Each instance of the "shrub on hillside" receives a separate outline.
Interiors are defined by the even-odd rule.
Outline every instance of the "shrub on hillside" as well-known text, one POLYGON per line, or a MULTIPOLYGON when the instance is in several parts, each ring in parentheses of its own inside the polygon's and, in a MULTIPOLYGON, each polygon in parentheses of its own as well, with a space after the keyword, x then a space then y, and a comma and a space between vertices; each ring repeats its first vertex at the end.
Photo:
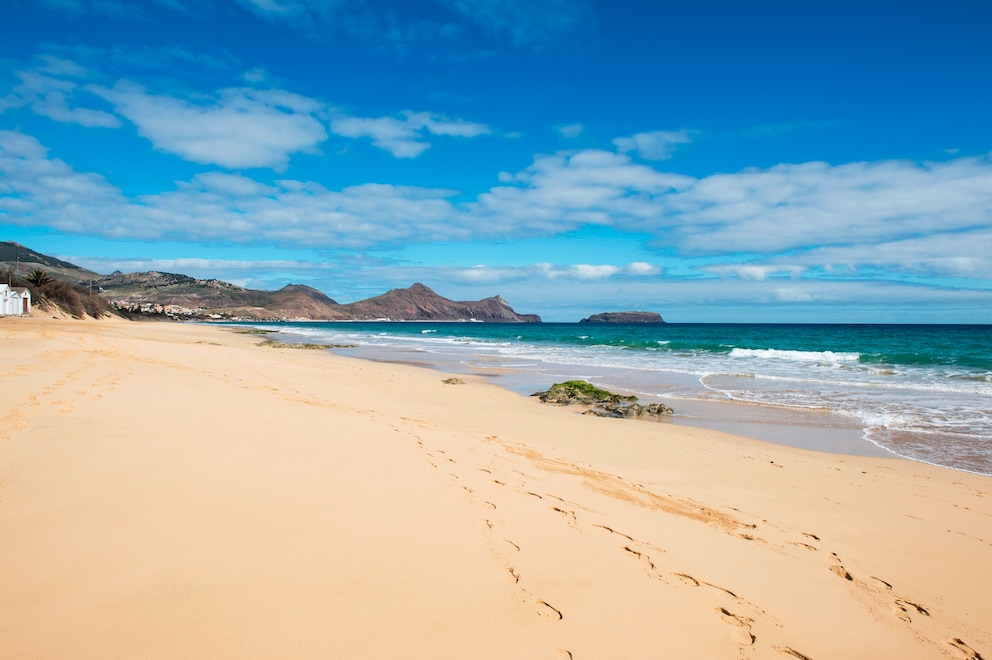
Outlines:
POLYGON ((86 287, 50 278, 42 277, 39 272, 34 272, 27 278, 18 277, 9 271, 0 271, 0 281, 15 287, 27 287, 31 292, 34 304, 43 309, 57 309, 76 317, 89 316, 95 318, 113 315, 113 311, 105 300, 90 292, 86 287))

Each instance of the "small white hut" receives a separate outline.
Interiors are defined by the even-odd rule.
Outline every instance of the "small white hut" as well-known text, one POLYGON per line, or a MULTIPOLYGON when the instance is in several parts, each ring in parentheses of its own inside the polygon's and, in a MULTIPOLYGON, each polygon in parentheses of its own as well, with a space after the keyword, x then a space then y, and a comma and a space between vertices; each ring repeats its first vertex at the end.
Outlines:
POLYGON ((29 289, 24 287, 12 287, 6 284, 0 284, 0 316, 11 315, 20 315, 29 313, 31 310, 31 294, 29 289))

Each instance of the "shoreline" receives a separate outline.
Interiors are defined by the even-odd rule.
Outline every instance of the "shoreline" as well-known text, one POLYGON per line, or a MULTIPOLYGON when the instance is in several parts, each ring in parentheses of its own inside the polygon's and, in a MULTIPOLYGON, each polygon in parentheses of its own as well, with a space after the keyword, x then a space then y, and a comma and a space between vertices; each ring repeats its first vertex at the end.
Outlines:
POLYGON ((381 352, 391 360, 433 362, 448 371, 501 374, 495 381, 525 395, 565 380, 583 379, 609 390, 637 395, 644 401, 664 403, 679 411, 698 402, 734 403, 716 414, 686 415, 695 424, 828 451, 877 455, 876 447, 911 460, 992 476, 992 424, 986 415, 992 394, 979 367, 988 362, 980 348, 987 333, 982 328, 927 330, 905 325, 853 331, 849 326, 790 325, 787 334, 762 324, 722 324, 675 331, 603 330, 586 335, 573 324, 563 324, 563 329, 526 332, 500 324, 447 330, 439 325, 370 324, 353 331, 286 324, 278 328, 289 336, 359 345, 356 355, 373 356, 381 352), (772 422, 728 427, 725 420, 737 416, 743 403, 760 406, 762 421, 756 413, 746 412, 747 421, 772 422), (785 411, 794 418, 786 421, 811 428, 803 433, 783 433, 777 428, 785 411), (858 428, 857 439, 844 432, 822 432, 817 428, 858 428))
MULTIPOLYGON (((864 437, 864 430, 850 419, 832 411, 797 409, 730 400, 723 401, 646 395, 638 391, 607 387, 613 391, 636 394, 642 402, 661 402, 674 408, 674 416, 661 422, 695 428, 713 430, 790 447, 851 456, 891 457, 923 463, 954 470, 959 468, 937 465, 900 455, 876 444, 864 437)), ((356 347, 352 348, 333 348, 332 353, 354 359, 399 364, 435 370, 443 373, 479 376, 494 384, 524 397, 549 386, 554 382, 541 375, 512 367, 471 365, 457 359, 446 359, 440 355, 404 349, 385 349, 381 347, 356 347)), ((559 380, 566 380, 576 376, 562 374, 559 380)))
POLYGON ((812 452, 696 427, 588 417, 526 398, 471 374, 450 386, 436 370, 341 357, 328 351, 276 350, 259 345, 259 338, 208 326, 28 319, 0 323, 6 359, 0 373, 0 646, 13 657, 547 657, 974 658, 992 655, 992 574, 992 478, 902 459, 812 452))

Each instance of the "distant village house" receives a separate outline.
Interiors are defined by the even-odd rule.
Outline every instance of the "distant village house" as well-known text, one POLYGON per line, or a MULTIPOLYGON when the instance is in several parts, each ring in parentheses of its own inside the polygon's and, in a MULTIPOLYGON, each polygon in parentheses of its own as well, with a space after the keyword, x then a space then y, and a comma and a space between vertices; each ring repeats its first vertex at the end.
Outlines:
POLYGON ((31 310, 31 295, 30 290, 24 287, 12 287, 6 284, 0 284, 0 316, 28 314, 31 310))

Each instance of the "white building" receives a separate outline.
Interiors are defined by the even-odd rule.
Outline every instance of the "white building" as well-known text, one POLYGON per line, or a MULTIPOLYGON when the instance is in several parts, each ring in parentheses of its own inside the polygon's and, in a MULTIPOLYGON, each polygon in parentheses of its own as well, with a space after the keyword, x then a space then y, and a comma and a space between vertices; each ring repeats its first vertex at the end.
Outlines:
POLYGON ((31 294, 29 289, 22 287, 12 287, 6 284, 0 284, 0 316, 11 315, 18 315, 30 313, 31 308, 31 294))

